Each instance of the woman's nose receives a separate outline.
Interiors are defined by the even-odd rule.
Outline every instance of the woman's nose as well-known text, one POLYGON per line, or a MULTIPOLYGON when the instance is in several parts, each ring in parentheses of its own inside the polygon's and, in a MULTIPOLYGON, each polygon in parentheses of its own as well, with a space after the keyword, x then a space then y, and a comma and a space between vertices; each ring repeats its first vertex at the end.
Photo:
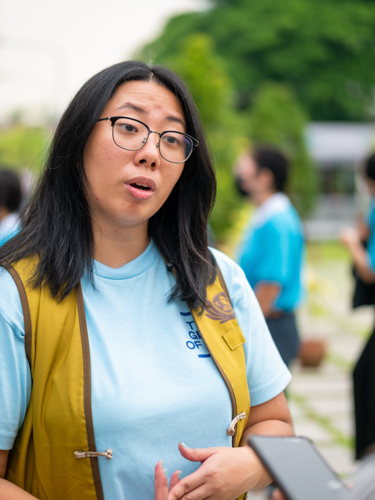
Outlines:
POLYGON ((140 150, 136 151, 136 157, 135 162, 140 164, 149 166, 153 168, 157 168, 160 166, 161 156, 160 158, 159 146, 160 136, 152 132, 151 132, 147 140, 144 145, 140 150))

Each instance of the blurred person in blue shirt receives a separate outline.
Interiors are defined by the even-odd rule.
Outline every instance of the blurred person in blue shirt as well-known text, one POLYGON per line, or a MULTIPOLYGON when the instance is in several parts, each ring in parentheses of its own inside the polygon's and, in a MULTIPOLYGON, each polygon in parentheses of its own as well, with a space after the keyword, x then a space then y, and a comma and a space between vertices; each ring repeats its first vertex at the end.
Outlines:
POLYGON ((288 365, 298 353, 299 345, 299 336, 294 312, 302 300, 303 292, 301 276, 303 263, 304 245, 303 229, 299 216, 284 191, 287 183, 289 164, 285 156, 274 147, 258 146, 239 158, 235 171, 238 189, 253 201, 256 207, 238 253, 238 260, 250 284, 254 290, 274 341, 284 361, 288 365))
MULTIPOLYGON (((367 452, 369 447, 375 443, 375 327, 360 356, 353 371, 353 381, 355 416, 356 446, 356 458, 360 460, 367 452)), ((356 274, 363 285, 367 286, 370 299, 375 282, 375 153, 367 158, 364 164, 364 175, 367 187, 371 197, 368 212, 363 223, 357 228, 343 228, 340 233, 339 239, 349 250, 356 274)), ((371 301, 364 301, 363 305, 367 304, 371 301)))
POLYGON ((2 245, 16 234, 17 234, 20 229, 20 224, 18 211, 20 207, 22 196, 20 179, 12 170, 0 170, 0 246, 2 245))

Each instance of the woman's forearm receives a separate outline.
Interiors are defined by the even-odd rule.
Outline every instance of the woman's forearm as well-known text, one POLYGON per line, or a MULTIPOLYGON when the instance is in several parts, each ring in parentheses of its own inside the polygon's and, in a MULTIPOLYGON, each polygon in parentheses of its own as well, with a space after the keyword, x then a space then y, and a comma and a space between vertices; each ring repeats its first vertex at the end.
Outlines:
POLYGON ((283 421, 277 420, 268 420, 270 421, 265 421, 255 424, 246 430, 244 432, 241 439, 240 446, 243 446, 247 445, 247 439, 250 435, 254 434, 267 435, 290 436, 295 435, 291 424, 283 421))
POLYGON ((12 483, 4 479, 0 478, 0 500, 35 500, 36 498, 12 483))
MULTIPOLYGON (((271 420, 256 424, 244 431, 240 444, 241 447, 247 445, 247 439, 251 434, 270 435, 287 436, 294 435, 293 429, 291 424, 277 420, 271 420)), ((255 491, 266 486, 271 482, 272 478, 261 462, 254 451, 250 450, 254 455, 254 464, 253 468, 254 476, 257 476, 257 481, 251 486, 255 491), (257 462, 258 467, 254 467, 257 462)))

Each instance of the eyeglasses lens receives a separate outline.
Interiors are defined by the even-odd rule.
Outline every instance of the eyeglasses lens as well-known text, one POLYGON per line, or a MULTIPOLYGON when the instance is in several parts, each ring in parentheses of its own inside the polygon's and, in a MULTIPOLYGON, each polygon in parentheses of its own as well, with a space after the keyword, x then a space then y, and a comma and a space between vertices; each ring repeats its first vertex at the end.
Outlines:
MULTIPOLYGON (((125 149, 134 151, 140 149, 146 143, 148 136, 148 130, 143 124, 128 118, 120 118, 116 120, 113 129, 113 138, 115 143, 120 147, 125 149)), ((190 138, 179 132, 165 132, 160 139, 160 155, 170 162, 180 163, 184 162, 190 155, 193 148, 193 143, 190 138)))

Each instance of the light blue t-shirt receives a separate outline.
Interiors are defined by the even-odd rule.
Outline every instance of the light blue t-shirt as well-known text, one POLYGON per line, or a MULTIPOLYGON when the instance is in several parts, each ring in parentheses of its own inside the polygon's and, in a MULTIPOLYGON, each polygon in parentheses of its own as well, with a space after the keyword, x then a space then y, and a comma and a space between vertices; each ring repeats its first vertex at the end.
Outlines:
POLYGON ((253 289, 261 282, 270 283, 278 283, 281 287, 281 291, 274 304, 273 310, 292 311, 301 303, 303 295, 302 277, 301 279, 304 250, 304 241, 302 225, 297 213, 287 197, 280 192, 271 197, 257 210, 246 235, 239 250, 238 261, 253 289))
POLYGON ((366 221, 369 231, 369 238, 367 242, 367 261, 369 266, 371 270, 375 273, 375 198, 371 198, 371 200, 367 214, 366 221))
MULTIPOLYGON (((170 474, 179 468, 185 476, 196 470, 200 464, 190 462, 181 457, 177 447, 180 440, 192 447, 231 446, 231 438, 225 434, 232 418, 230 397, 225 384, 199 335, 186 303, 179 301, 168 303, 167 297, 175 282, 173 275, 167 271, 165 262, 152 241, 146 251, 133 261, 117 270, 95 262, 95 291, 85 278, 82 283, 89 336, 92 374, 92 406, 95 437, 98 452, 113 448, 113 459, 98 458, 105 499, 127 500, 137 498, 154 498, 153 469, 159 460, 164 460, 170 474)), ((252 405, 258 405, 271 399, 281 392, 289 383, 291 376, 281 359, 270 336, 258 304, 241 269, 222 253, 213 250, 225 278, 239 323, 246 339, 245 348, 248 379, 252 405)), ((21 305, 18 292, 12 279, 5 270, 0 275, 0 449, 10 449, 24 418, 30 396, 31 384, 30 373, 24 350, 24 325, 21 305)))
POLYGON ((0 223, 0 246, 1 246, 14 236, 20 231, 20 226, 19 215, 15 213, 11 213, 3 219, 0 223))

